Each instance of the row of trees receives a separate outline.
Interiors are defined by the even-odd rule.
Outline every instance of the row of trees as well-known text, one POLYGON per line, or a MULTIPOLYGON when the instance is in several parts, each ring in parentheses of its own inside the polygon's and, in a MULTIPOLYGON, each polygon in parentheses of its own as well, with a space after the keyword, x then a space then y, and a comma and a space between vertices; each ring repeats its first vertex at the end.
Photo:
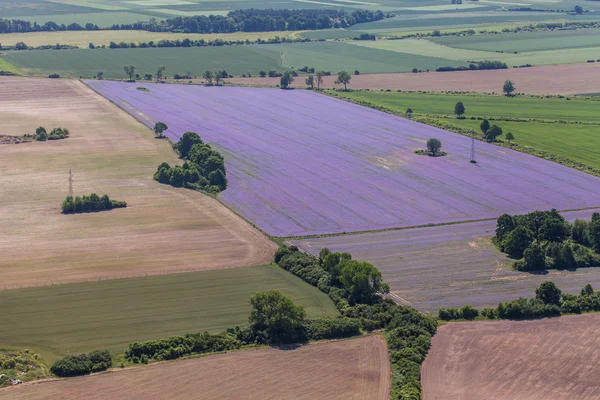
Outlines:
MULTIPOLYGON (((503 130, 497 125, 491 125, 487 119, 483 119, 480 125, 480 129, 483 135, 483 138, 488 142, 493 142, 497 140, 497 138, 503 134, 503 130)), ((464 115, 466 111, 466 108, 463 103, 459 101, 455 105, 454 109, 454 113, 458 119, 465 119, 464 115)), ((510 142, 514 140, 514 136, 510 131, 506 135, 506 139, 510 142)))
POLYGON ((111 200, 106 194, 101 197, 97 193, 92 193, 89 195, 78 196, 74 197, 69 194, 62 203, 61 209, 64 214, 79 213, 93 212, 109 210, 116 208, 123 208, 127 207, 127 203, 124 201, 111 200))
MULTIPOLYGON (((160 164, 157 171, 154 175, 154 179, 161 183, 168 184, 177 187, 183 187, 195 190, 200 190, 212 193, 217 193, 226 189, 227 183, 224 159, 216 150, 212 149, 210 145, 204 143, 197 133, 193 132, 186 132, 174 147, 179 153, 181 158, 185 160, 183 165, 176 165, 172 167, 167 163, 160 164)), ((155 125, 155 133, 162 136, 164 131, 168 129, 166 124, 160 122, 155 125)))
POLYGON ((459 67, 447 66, 439 67, 435 70, 438 72, 465 71, 472 70, 485 70, 506 69, 508 68, 507 64, 499 61, 494 61, 484 60, 478 62, 470 63, 469 66, 457 66, 459 67))
POLYGON ((84 375, 94 372, 104 371, 112 367, 112 359, 109 352, 106 350, 97 350, 86 354, 74 355, 68 356, 55 362, 50 369, 53 374, 62 377, 68 377, 84 375))
MULTIPOLYGON (((310 74, 305 80, 306 85, 310 89, 314 89, 316 84, 317 90, 320 90, 320 86, 322 85, 324 76, 328 76, 328 72, 320 71, 315 74, 310 74)), ((284 89, 289 88, 294 81, 295 75, 298 75, 286 70, 282 75, 280 79, 280 87, 284 89)), ((350 82, 352 77, 348 72, 344 71, 340 71, 337 76, 337 79, 333 82, 337 85, 342 84, 344 85, 344 90, 347 90, 347 86, 350 82)))
POLYGON ((600 293, 594 290, 590 284, 585 285, 578 295, 563 293, 553 282, 545 281, 536 289, 534 298, 521 298, 514 300, 500 303, 494 308, 485 308, 480 311, 469 305, 458 308, 447 308, 439 310, 439 318, 443 320, 450 320, 465 319, 470 320, 480 317, 490 319, 532 319, 559 316, 569 314, 578 314, 584 312, 595 312, 600 311, 600 293))
POLYGON ((545 212, 537 211, 524 215, 513 216, 505 214, 498 218, 495 240, 501 250, 517 260, 514 264, 515 269, 526 271, 546 269, 562 269, 600 266, 600 213, 594 213, 590 221, 577 220, 572 224, 565 220, 555 209, 545 212))
POLYGON ((58 24, 52 21, 49 21, 42 25, 41 25, 36 22, 14 19, 4 19, 0 18, 0 33, 21 33, 28 32, 51 31, 75 31, 88 30, 92 31, 101 29, 97 25, 90 23, 83 25, 77 23, 65 24, 58 24))

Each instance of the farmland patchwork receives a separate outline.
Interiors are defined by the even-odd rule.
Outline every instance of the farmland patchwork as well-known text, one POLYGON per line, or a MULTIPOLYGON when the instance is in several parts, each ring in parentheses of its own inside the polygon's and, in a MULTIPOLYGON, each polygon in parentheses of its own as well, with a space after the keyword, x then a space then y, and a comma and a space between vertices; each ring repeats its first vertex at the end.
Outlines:
POLYGON ((104 81, 86 81, 88 85, 149 126, 158 121, 166 122, 170 129, 166 133, 173 141, 189 130, 194 131, 225 155, 229 187, 219 198, 271 236, 284 237, 372 230, 492 218, 504 213, 522 213, 538 209, 569 209, 599 206, 600 179, 542 159, 483 143, 477 143, 477 164, 469 163, 471 140, 466 137, 307 91, 252 88, 143 84, 149 91, 135 90, 141 84, 104 81), (424 148, 429 137, 439 138, 448 156, 435 158, 415 155, 415 150, 424 148))

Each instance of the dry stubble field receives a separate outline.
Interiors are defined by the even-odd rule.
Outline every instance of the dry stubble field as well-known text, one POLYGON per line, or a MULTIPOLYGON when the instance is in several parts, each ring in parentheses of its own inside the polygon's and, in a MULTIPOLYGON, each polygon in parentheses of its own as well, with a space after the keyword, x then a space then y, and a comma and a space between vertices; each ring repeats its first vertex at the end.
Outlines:
POLYGON ((200 193, 159 184, 151 179, 159 162, 177 163, 177 158, 167 141, 154 139, 150 130, 78 81, 0 77, 0 134, 20 135, 34 132, 38 126, 68 128, 72 136, 65 140, 6 145, 0 145, 0 254, 0 289, 17 287, 194 270, 249 266, 270 262, 276 246, 246 223, 216 201, 200 193), (128 208, 98 213, 74 215, 61 215, 60 205, 68 191, 68 169, 74 172, 74 194, 107 193, 111 198, 128 201, 128 208))
MULTIPOLYGON (((587 63, 585 64, 571 64, 497 70, 417 73, 365 74, 352 77, 349 88, 353 89, 421 91, 459 91, 495 93, 501 93, 504 81, 510 78, 514 83, 518 93, 559 95, 590 93, 600 93, 600 63, 587 63)), ((279 78, 255 78, 232 78, 225 81, 234 84, 259 85, 274 86, 279 84, 279 78)), ((344 88, 334 83, 338 76, 325 76, 322 88, 344 88)), ((293 84, 294 87, 306 87, 305 77, 298 77, 293 84)))
POLYGON ((389 396, 391 373, 386 344, 381 336, 371 336, 362 338, 313 344, 290 350, 264 348, 172 362, 168 362, 83 377, 22 385, 14 388, 0 390, 0 399, 57 399, 72 398, 93 400, 121 398, 136 400, 161 398, 160 393, 169 393, 170 400, 197 398, 216 400, 237 399, 268 399, 387 400, 389 396))
POLYGON ((600 372, 600 314, 588 314, 533 321, 482 321, 448 324, 439 328, 432 341, 432 346, 422 368, 422 380, 425 400, 548 400, 591 400, 600 398, 600 383, 597 378, 600 372))

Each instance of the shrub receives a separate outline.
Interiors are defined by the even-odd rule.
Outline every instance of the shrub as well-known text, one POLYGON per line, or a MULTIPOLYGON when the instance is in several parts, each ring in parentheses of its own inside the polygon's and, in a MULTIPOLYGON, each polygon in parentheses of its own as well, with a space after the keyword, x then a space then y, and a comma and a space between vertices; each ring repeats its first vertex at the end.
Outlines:
POLYGON ((60 377, 69 377, 89 374, 92 372, 98 372, 106 370, 112 367, 112 360, 108 350, 98 350, 87 354, 74 355, 68 356, 55 362, 50 369, 52 373, 60 377))

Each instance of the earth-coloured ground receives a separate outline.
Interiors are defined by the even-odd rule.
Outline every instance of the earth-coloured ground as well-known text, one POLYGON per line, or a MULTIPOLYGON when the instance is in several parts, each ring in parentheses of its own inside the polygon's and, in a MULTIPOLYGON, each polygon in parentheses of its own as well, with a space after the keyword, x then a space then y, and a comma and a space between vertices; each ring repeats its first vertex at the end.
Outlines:
POLYGON ((450 323, 439 328, 432 341, 432 346, 422 368, 422 381, 425 400, 548 400, 588 400, 600 398, 600 384, 597 378, 600 371, 600 313, 532 321, 481 321, 461 323, 450 323))
POLYGON ((384 339, 378 335, 355 339, 313 344, 291 349, 266 348, 236 352, 174 362, 169 362, 76 378, 23 385, 0 391, 0 399, 20 400, 25 399, 45 400, 71 398, 93 400, 121 398, 131 400, 154 399, 163 398, 159 393, 167 393, 170 400, 197 398, 216 400, 240 399, 273 400, 278 399, 385 400, 389 398, 391 372, 387 349, 384 339))
POLYGON ((159 184, 151 178, 160 162, 177 163, 177 157, 167 141, 154 139, 150 130, 78 81, 4 77, 0 81, 0 133, 11 135, 33 134, 38 126, 69 128, 70 137, 63 140, 2 145, 0 168, 0 276, 0 289, 69 282, 263 264, 271 261, 276 246, 265 237, 215 200, 200 193, 159 184), (64 216, 60 211, 61 202, 68 193, 69 170, 73 171, 73 189, 75 196, 97 192, 128 203, 128 208, 105 212, 64 216))

